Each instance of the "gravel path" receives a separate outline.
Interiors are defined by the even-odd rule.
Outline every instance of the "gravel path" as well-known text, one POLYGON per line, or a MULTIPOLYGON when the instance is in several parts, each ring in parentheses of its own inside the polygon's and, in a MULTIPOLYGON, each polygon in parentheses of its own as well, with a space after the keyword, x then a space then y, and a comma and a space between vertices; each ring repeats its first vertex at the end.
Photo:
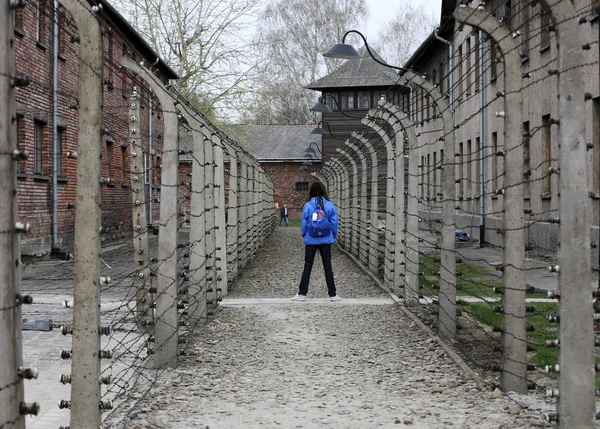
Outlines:
MULTIPOLYGON (((235 284, 229 298, 236 298, 237 305, 228 305, 226 299, 216 317, 189 340, 178 368, 156 374, 146 373, 149 379, 158 378, 155 384, 132 395, 139 400, 123 405, 127 418, 113 427, 127 429, 165 427, 184 429, 326 428, 357 429, 410 427, 419 428, 519 428, 549 426, 540 416, 540 407, 551 410, 551 405, 533 397, 520 398, 522 409, 513 398, 501 397, 494 399, 491 390, 481 388, 461 372, 456 363, 390 300, 385 305, 384 294, 340 252, 334 252, 334 271, 340 295, 344 298, 373 297, 379 298, 374 305, 348 305, 349 301, 333 303, 314 299, 304 303, 288 302, 277 304, 239 304, 239 299, 247 297, 290 297, 296 293, 303 261, 303 248, 298 228, 279 228, 265 241, 265 245, 235 284)), ((309 297, 326 297, 326 290, 321 265, 316 263, 309 297)))

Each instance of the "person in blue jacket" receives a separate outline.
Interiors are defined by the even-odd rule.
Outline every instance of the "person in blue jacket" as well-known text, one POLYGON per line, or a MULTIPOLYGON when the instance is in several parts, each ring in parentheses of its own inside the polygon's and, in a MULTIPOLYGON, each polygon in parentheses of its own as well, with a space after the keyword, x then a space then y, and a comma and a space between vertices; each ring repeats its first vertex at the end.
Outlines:
POLYGON ((301 223, 301 231, 305 246, 305 257, 304 268, 297 295, 292 300, 304 301, 307 295, 309 282, 315 255, 319 250, 324 268, 329 297, 330 301, 338 301, 342 299, 337 296, 331 260, 331 248, 336 238, 338 230, 338 217, 335 207, 328 199, 324 185, 318 182, 311 184, 309 192, 309 200, 303 205, 301 223))

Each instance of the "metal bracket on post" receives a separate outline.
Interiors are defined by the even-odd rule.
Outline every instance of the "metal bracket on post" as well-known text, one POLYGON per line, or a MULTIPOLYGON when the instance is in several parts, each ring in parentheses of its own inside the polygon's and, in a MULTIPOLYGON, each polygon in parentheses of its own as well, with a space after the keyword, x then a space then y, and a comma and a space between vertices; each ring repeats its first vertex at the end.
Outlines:
POLYGON ((456 266, 455 243, 456 216, 455 207, 455 176, 456 172, 454 155, 455 151, 455 129, 453 115, 447 102, 437 87, 423 77, 407 70, 403 75, 408 81, 418 86, 431 96, 441 113, 444 131, 443 188, 442 219, 442 239, 440 255, 440 278, 438 328, 439 335, 447 339, 453 339, 456 334, 456 266))
POLYGON ((391 139, 387 132, 371 118, 381 117, 381 111, 377 109, 370 109, 366 118, 361 120, 361 123, 373 129, 383 140, 386 150, 387 161, 386 186, 386 206, 385 245, 384 278, 384 282, 391 290, 398 291, 399 285, 394 284, 394 275, 392 274, 395 270, 395 262, 391 252, 395 242, 394 238, 395 228, 395 200, 394 196, 395 178, 395 160, 394 147, 391 139))
POLYGON ((130 97, 129 118, 129 155, 132 209, 133 239, 133 260, 138 269, 133 285, 136 291, 136 314, 138 327, 143 334, 152 335, 153 329, 153 313, 151 305, 154 301, 153 295, 150 291, 150 279, 147 212, 145 185, 144 180, 145 170, 140 117, 140 96, 135 87, 130 97))
POLYGON ((156 300, 155 337, 156 348, 154 355, 154 365, 157 368, 176 367, 178 362, 178 316, 177 304, 178 298, 177 267, 178 245, 178 185, 179 181, 178 172, 178 119, 173 100, 161 82, 153 76, 147 68, 136 63, 125 56, 119 61, 122 66, 136 73, 152 88, 162 107, 164 122, 163 157, 162 156, 160 221, 158 251, 158 257, 160 264, 158 270, 158 288, 156 300))
POLYGON ((378 275, 378 181, 376 180, 378 175, 378 161, 377 152, 367 138, 352 131, 352 137, 362 143, 366 148, 371 157, 371 202, 369 210, 370 224, 369 245, 370 249, 369 254, 369 262, 368 266, 372 273, 378 275))
MULTIPOLYGON (((413 306, 418 304, 419 292, 419 253, 418 249, 419 243, 419 221, 418 180, 418 143, 416 134, 414 124, 405 113, 401 111, 399 107, 388 102, 380 102, 380 107, 395 117, 400 123, 408 140, 408 182, 407 205, 406 228, 407 232, 405 235, 406 244, 403 246, 405 254, 405 282, 404 298, 406 305, 413 306)), ((404 179, 402 182, 402 192, 404 196, 404 179)), ((402 210, 404 213, 404 203, 402 203, 402 210)), ((403 164, 400 170, 404 172, 403 164)))
POLYGON ((360 260, 364 266, 368 268, 369 244, 369 238, 368 231, 370 230, 367 217, 368 217, 368 212, 367 205, 368 201, 367 197, 368 175, 367 161, 360 147, 347 140, 346 145, 358 155, 361 167, 361 181, 360 204, 360 218, 359 241, 358 251, 360 260))
POLYGON ((201 131, 206 127, 205 123, 200 121, 197 116, 188 110, 187 106, 180 103, 177 106, 178 111, 185 119, 192 129, 193 143, 193 157, 190 204, 190 264, 189 268, 190 276, 190 285, 188 293, 191 297, 188 310, 188 316, 193 329, 198 323, 206 323, 207 319, 206 274, 206 239, 205 228, 206 224, 205 205, 205 173, 204 136, 201 131))
POLYGON ((358 229, 358 213, 357 209, 358 203, 358 171, 356 162, 349 153, 338 147, 336 151, 345 157, 348 161, 352 169, 352 173, 351 178, 352 178, 351 199, 350 209, 351 223, 350 230, 351 234, 350 247, 350 252, 356 256, 359 256, 358 249, 359 244, 358 229))
POLYGON ((71 413, 70 426, 79 429, 97 429, 102 421, 99 405, 101 397, 100 384, 89 381, 98 379, 100 375, 100 361, 98 357, 100 349, 100 287, 99 283, 100 263, 100 219, 101 215, 100 200, 100 190, 102 134, 103 78, 104 60, 103 39, 99 22, 89 5, 75 0, 64 0, 63 5, 72 15, 76 25, 80 30, 79 78, 78 159, 77 166, 75 230, 74 298, 72 352, 71 413))

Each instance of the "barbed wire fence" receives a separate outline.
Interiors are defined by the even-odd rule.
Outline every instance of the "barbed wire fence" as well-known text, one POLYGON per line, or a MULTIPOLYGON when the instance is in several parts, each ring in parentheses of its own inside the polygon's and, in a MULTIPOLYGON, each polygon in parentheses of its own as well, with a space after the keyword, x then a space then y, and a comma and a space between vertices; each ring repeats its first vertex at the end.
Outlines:
MULTIPOLYGON (((315 176, 326 183, 341 213, 340 246, 381 279, 384 286, 404 298, 407 307, 489 376, 504 391, 522 394, 548 384, 547 396, 557 398, 557 412, 542 417, 563 427, 595 427, 595 350, 593 298, 600 295, 591 278, 592 268, 599 269, 593 251, 591 205, 597 203, 596 167, 600 142, 585 143, 592 94, 585 93, 583 73, 598 65, 598 34, 581 27, 597 22, 599 12, 595 2, 550 1, 479 5, 474 8, 464 3, 453 13, 459 29, 448 43, 459 48, 439 69, 428 76, 406 70, 397 84, 412 87, 410 102, 397 104, 382 99, 378 108, 371 109, 346 144, 315 176), (558 256, 546 267, 526 262, 526 253, 535 256, 552 252, 552 245, 534 237, 558 224, 556 234, 558 256), (483 245, 501 250, 501 258, 492 259, 457 241, 456 234, 462 227, 483 245), (538 290, 528 284, 526 279, 546 276, 544 270, 558 275, 558 290, 538 290), (558 95, 543 111, 528 100, 542 93, 558 95), (539 372, 559 373, 556 387, 539 372), (385 195, 381 195, 375 182, 386 181, 385 195), (490 376, 490 371, 499 371, 499 379, 490 376), (538 63, 532 62, 535 54, 542 56, 538 63), (368 206, 368 217, 360 216, 368 206)), ((391 89, 385 99, 396 100, 391 89)))
MULTIPOLYGON (((103 86, 113 83, 105 78, 103 36, 110 25, 100 4, 91 6, 82 0, 66 0, 62 12, 68 23, 72 43, 79 44, 79 91, 70 95, 79 113, 78 147, 68 157, 77 162, 77 196, 67 209, 75 210, 74 267, 57 271, 56 277, 42 279, 31 273, 27 280, 45 280, 40 287, 32 287, 31 295, 22 295, 20 279, 19 234, 29 231, 28 225, 17 222, 16 180, 17 163, 28 158, 27 151, 18 149, 15 128, 15 87, 18 82, 11 39, 13 27, 9 26, 2 31, 1 45, 7 59, 2 75, 7 108, 4 117, 6 134, 0 159, 6 185, 3 196, 2 259, 7 263, 1 274, 8 288, 2 296, 2 348, 11 352, 3 353, 0 377, 0 428, 25 428, 25 415, 39 413, 40 404, 23 402, 23 379, 37 377, 37 369, 24 367, 21 346, 21 308, 23 304, 42 306, 65 307, 60 320, 53 323, 65 336, 65 349, 47 351, 71 362, 71 372, 62 374, 57 383, 71 385, 71 397, 59 399, 58 408, 71 410, 71 419, 62 427, 97 428, 118 404, 138 400, 148 395, 161 373, 177 366, 178 356, 185 353, 185 343, 190 334, 217 313, 219 303, 238 274, 252 258, 275 225, 272 180, 253 157, 208 120, 184 96, 162 82, 153 71, 153 66, 127 58, 108 67, 129 69, 132 84, 122 105, 104 106, 128 118, 127 152, 130 168, 122 174, 129 179, 132 214, 132 260, 111 266, 100 257, 101 211, 111 211, 108 201, 101 204, 100 185, 110 179, 110 173, 104 178, 99 164, 102 136, 109 131, 102 125, 103 86), (148 129, 139 109, 150 105, 162 116, 164 124, 163 144, 152 149, 147 147, 148 129), (191 134, 193 143, 187 147, 180 146, 179 129, 191 134), (151 197, 146 186, 150 174, 160 183, 151 197), (35 292, 57 296, 52 302, 35 302, 35 292), (152 202, 160 206, 160 216, 150 224, 152 202), (180 158, 188 159, 187 168, 180 165, 180 158), (147 161, 158 154, 156 165, 147 161), (158 229, 158 241, 151 238, 158 229)), ((21 2, 6 2, 0 11, 10 23, 15 9, 24 6, 21 2)), ((49 22, 59 15, 46 8, 49 22)))

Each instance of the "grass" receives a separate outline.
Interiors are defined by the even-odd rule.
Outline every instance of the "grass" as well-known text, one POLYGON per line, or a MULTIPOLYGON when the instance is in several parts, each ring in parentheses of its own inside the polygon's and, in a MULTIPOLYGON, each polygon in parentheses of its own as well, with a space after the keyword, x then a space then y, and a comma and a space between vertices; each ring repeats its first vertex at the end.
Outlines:
MULTIPOLYGON (((457 296, 470 296, 484 298, 500 298, 500 293, 494 293, 494 288, 498 288, 502 287, 502 282, 494 278, 490 279, 493 275, 493 269, 470 264, 464 262, 456 263, 457 283, 457 296)), ((424 293, 428 295, 438 295, 437 290, 440 268, 439 256, 430 254, 420 256, 420 285, 424 287, 424 293), (436 279, 431 279, 431 277, 436 277, 436 279)), ((527 293, 528 298, 546 298, 546 292, 527 293)))
MULTIPOLYGON (((301 220, 299 219, 294 219, 288 218, 288 222, 290 227, 300 227, 301 225, 301 220)), ((277 226, 279 226, 280 219, 278 216, 276 223, 277 226)), ((283 223, 282 226, 285 226, 285 223, 283 223)))
MULTIPOLYGON (((558 349, 553 347, 546 347, 546 340, 557 340, 559 325, 556 323, 548 322, 545 316, 558 314, 558 304, 551 302, 533 302, 526 305, 535 311, 526 313, 527 324, 533 327, 535 330, 527 333, 528 344, 534 346, 536 350, 528 352, 527 356, 529 365, 530 363, 539 367, 543 367, 556 364, 558 360, 558 349)), ((464 302, 461 306, 481 323, 490 326, 500 326, 502 321, 502 315, 493 311, 492 305, 485 303, 470 303, 464 302)), ((596 373, 596 388, 600 388, 600 373, 596 373)), ((554 373, 550 375, 555 379, 557 375, 554 373)), ((600 358, 596 358, 596 362, 600 362, 600 358)))

